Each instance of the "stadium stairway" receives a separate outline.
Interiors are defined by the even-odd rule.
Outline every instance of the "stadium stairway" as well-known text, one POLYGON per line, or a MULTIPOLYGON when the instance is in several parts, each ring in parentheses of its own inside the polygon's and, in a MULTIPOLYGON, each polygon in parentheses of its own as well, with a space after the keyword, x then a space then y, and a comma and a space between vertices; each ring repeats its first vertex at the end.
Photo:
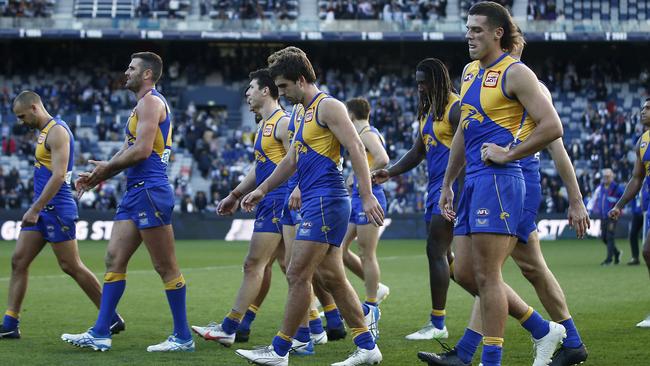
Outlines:
POLYGON ((318 1, 312 0, 300 0, 299 7, 300 11, 299 11, 302 20, 318 20, 319 12, 318 1))
POLYGON ((73 17, 74 0, 59 0, 55 2, 52 18, 59 19, 67 19, 73 17))
POLYGON ((522 19, 520 20, 526 19, 527 15, 527 10, 528 0, 513 0, 512 14, 515 19, 522 19))
POLYGON ((458 0, 449 0, 447 4, 447 9, 446 7, 447 15, 447 20, 455 20, 459 19, 460 15, 460 5, 458 0))

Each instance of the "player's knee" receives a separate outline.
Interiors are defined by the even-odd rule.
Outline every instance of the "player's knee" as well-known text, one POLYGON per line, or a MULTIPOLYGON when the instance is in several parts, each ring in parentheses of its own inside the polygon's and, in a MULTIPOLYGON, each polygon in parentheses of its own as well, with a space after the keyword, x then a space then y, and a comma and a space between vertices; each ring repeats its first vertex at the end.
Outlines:
POLYGON ((459 270, 455 268, 454 271, 454 278, 455 282, 459 284, 463 288, 472 294, 476 294, 477 292, 474 274, 469 271, 459 270))
POLYGON ((59 266, 63 272, 71 276, 74 276, 78 271, 79 266, 73 261, 71 261, 66 259, 62 259, 58 261, 59 266))
POLYGON ((288 267, 286 275, 289 286, 291 287, 304 284, 309 282, 310 278, 304 271, 299 268, 292 266, 288 267))
POLYGON ((533 284, 539 282, 543 278, 544 274, 543 269, 539 266, 534 265, 530 263, 518 263, 522 274, 529 282, 533 284))
POLYGON ((28 267, 28 265, 27 261, 22 258, 22 256, 14 254, 11 261, 12 271, 15 272, 13 273, 26 271, 28 267))
POLYGON ((442 259, 447 260, 448 246, 440 240, 436 238, 429 237, 427 241, 427 246, 426 250, 428 259, 431 260, 440 260, 442 259))
POLYGON ((474 272, 474 279, 476 286, 477 291, 482 288, 489 286, 495 283, 499 280, 498 272, 493 272, 486 268, 476 268, 474 272))
POLYGON ((248 256, 245 260, 243 266, 244 273, 248 273, 248 274, 256 272, 262 272, 259 270, 263 270, 266 266, 262 267, 264 263, 258 258, 248 256))

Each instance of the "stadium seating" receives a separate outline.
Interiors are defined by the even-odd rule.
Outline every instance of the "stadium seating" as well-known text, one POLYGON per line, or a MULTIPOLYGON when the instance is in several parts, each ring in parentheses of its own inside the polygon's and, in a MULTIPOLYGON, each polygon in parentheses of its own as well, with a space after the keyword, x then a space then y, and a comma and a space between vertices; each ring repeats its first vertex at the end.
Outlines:
POLYGON ((143 0, 139 1, 123 0, 75 0, 74 13, 76 17, 85 18, 124 18, 141 17, 164 18, 172 17, 179 18, 183 18, 187 17, 190 7, 190 0, 171 0, 165 1, 143 0))
POLYGON ((447 0, 425 1, 416 1, 412 0, 399 2, 392 0, 318 0, 319 14, 320 19, 354 19, 363 20, 380 19, 386 21, 400 22, 406 20, 413 20, 418 19, 425 20, 442 18, 446 17, 447 0))
POLYGON ((528 15, 530 19, 540 19, 553 20, 561 16, 566 19, 571 20, 612 21, 621 21, 633 20, 644 21, 650 18, 650 4, 644 0, 556 0, 529 0, 528 15))
POLYGON ((282 20, 287 19, 294 19, 298 18, 299 0, 207 0, 207 12, 210 17, 216 19, 278 19, 282 20))

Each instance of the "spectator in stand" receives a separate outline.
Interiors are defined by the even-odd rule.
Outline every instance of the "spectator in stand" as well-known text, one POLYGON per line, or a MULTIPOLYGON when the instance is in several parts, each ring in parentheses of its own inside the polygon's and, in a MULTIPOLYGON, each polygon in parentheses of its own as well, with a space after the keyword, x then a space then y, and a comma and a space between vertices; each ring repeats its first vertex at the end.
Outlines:
POLYGON ((204 191, 198 191, 196 194, 194 201, 194 205, 196 209, 197 212, 205 212, 208 205, 208 201, 206 195, 204 191))
POLYGON ((181 204, 181 212, 184 213, 190 213, 195 212, 195 208, 190 195, 189 194, 185 194, 182 199, 181 204))
POLYGON ((624 186, 614 181, 614 174, 611 169, 607 168, 602 170, 602 183, 599 185, 594 193, 593 199, 588 205, 591 209, 592 216, 601 220, 601 238, 607 249, 607 254, 605 260, 600 264, 606 266, 613 263, 618 265, 620 261, 621 251, 616 247, 615 240, 615 234, 617 221, 609 218, 608 213, 618 201, 622 195, 624 190, 624 186))

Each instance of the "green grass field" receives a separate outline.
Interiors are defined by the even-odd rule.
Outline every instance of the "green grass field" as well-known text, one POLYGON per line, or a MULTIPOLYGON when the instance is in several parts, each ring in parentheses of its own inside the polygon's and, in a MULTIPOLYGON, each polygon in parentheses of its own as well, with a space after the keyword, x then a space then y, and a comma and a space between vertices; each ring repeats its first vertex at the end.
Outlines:
MULTIPOLYGON (((114 337, 112 351, 103 353, 76 348, 58 339, 63 332, 81 332, 93 325, 97 311, 73 281, 61 273, 50 250, 44 250, 32 266, 30 284, 22 313, 22 339, 18 341, 0 340, 0 365, 81 365, 169 365, 192 364, 245 365, 233 352, 235 348, 227 349, 217 344, 197 339, 197 351, 190 354, 148 354, 144 349, 149 345, 162 341, 171 331, 171 319, 160 279, 152 268, 146 251, 142 247, 132 259, 127 281, 127 289, 119 308, 127 323, 127 331, 114 337)), ((650 312, 650 296, 648 275, 644 266, 631 267, 623 265, 602 268, 598 265, 605 253, 604 246, 595 240, 547 242, 543 244, 547 260, 565 290, 572 314, 590 352, 588 365, 650 365, 650 329, 636 329, 634 325, 650 312)), ((384 365, 417 365, 416 351, 421 350, 439 351, 440 347, 433 341, 406 341, 403 336, 416 330, 427 321, 430 307, 426 261, 422 241, 381 241, 379 252, 383 282, 391 286, 391 295, 382 305, 381 336, 379 344, 384 356, 384 365)), ((188 316, 191 324, 204 324, 211 320, 220 320, 230 308, 241 280, 241 263, 247 245, 217 241, 182 241, 177 243, 179 262, 188 283, 188 316)), ((280 325, 287 286, 281 272, 276 266, 271 291, 254 324, 251 342, 242 347, 268 344, 280 325)), ((532 365, 532 345, 526 332, 513 319, 508 324, 504 354, 504 365, 532 365)), ((451 284, 447 309, 450 344, 454 344, 462 333, 473 300, 456 285, 451 284)), ((354 348, 352 342, 348 339, 317 347, 317 355, 306 358, 292 357, 291 365, 326 365, 344 359, 354 348)), ((504 277, 531 305, 545 314, 531 287, 524 280, 512 263, 507 263, 504 277)), ((105 243, 85 242, 79 245, 83 260, 95 273, 102 274, 105 243)), ((0 242, 0 297, 4 303, 10 272, 10 260, 14 242, 0 242)), ((352 282, 359 290, 361 283, 355 277, 352 282)), ((620 241, 619 245, 625 248, 626 242, 620 241)))

